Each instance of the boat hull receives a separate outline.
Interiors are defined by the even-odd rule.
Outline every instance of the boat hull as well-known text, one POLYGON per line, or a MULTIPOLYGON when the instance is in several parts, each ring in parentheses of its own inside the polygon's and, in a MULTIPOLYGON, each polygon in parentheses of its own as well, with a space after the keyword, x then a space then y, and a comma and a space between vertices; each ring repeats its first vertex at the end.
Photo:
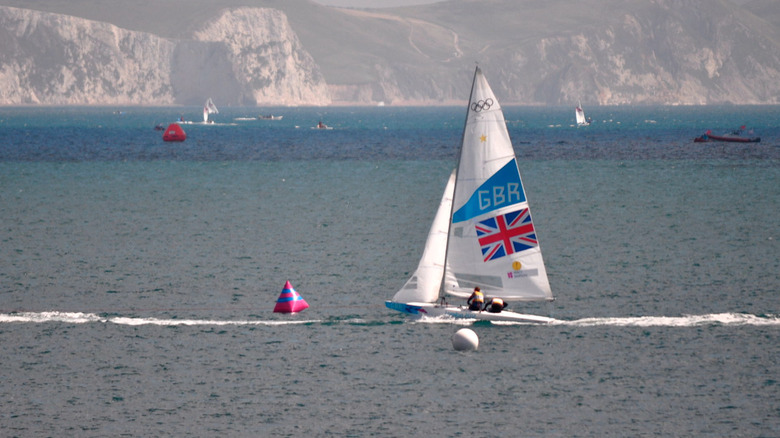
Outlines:
POLYGON ((539 324, 547 324, 553 322, 553 318, 535 315, 516 313, 508 310, 504 310, 498 313, 493 313, 485 311, 473 311, 464 306, 442 305, 431 303, 414 303, 416 302, 405 303, 386 301, 385 304, 389 309, 395 310, 405 314, 417 317, 434 317, 449 316, 458 319, 468 319, 539 324))
POLYGON ((705 135, 695 138, 693 142, 723 142, 746 143, 756 143, 760 142, 760 137, 751 138, 730 136, 716 136, 711 134, 709 135, 705 135))

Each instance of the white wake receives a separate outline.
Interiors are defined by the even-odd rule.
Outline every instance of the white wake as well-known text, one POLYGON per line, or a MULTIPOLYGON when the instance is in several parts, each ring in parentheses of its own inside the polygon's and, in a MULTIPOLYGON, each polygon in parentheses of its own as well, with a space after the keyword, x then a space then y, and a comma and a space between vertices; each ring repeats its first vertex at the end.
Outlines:
POLYGON ((667 327, 689 327, 713 325, 720 325, 739 326, 743 325, 752 326, 780 326, 780 317, 773 315, 760 316, 740 313, 721 313, 719 314, 693 315, 685 315, 677 317, 654 316, 634 317, 616 317, 586 318, 574 320, 556 320, 552 323, 556 325, 581 326, 603 326, 646 327, 662 326, 667 327))
MULTIPOLYGON (((288 319, 256 320, 177 319, 166 319, 146 317, 107 317, 92 313, 48 311, 46 312, 22 312, 0 313, 0 323, 36 323, 59 322, 76 324, 103 323, 132 326, 150 325, 165 326, 269 326, 310 324, 326 322, 322 320, 292 320, 288 319)), ((600 326, 641 327, 689 327, 721 325, 726 326, 780 326, 780 315, 757 315, 738 313, 719 313, 721 314, 687 315, 677 317, 657 316, 631 317, 605 317, 568 320, 555 319, 550 325, 587 327, 600 326)), ((464 325, 472 324, 474 320, 444 319, 431 318, 423 321, 430 323, 446 323, 464 325)), ((529 325, 524 323, 493 322, 498 325, 529 325)))
POLYGON ((200 319, 165 319, 142 317, 102 317, 92 313, 48 311, 50 312, 24 312, 0 314, 0 323, 30 323, 63 322, 76 324, 91 323, 108 323, 133 326, 147 325, 170 326, 232 326, 263 325, 267 326, 314 323, 321 322, 320 320, 222 320, 200 319))

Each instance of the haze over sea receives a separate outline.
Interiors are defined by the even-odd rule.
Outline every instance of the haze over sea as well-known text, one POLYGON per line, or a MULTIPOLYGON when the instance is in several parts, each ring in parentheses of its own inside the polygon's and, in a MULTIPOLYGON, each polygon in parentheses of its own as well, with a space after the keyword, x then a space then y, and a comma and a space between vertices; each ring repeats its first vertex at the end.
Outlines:
POLYGON ((0 378, 0 426, 5 436, 429 436, 780 436, 780 286, 780 198, 780 106, 724 107, 585 107, 593 125, 575 128, 573 108, 504 107, 556 301, 548 304, 512 304, 513 310, 555 317, 558 322, 543 326, 409 320, 383 306, 414 271, 449 172, 455 165, 466 108, 221 108, 214 125, 186 124, 187 141, 166 144, 153 126, 179 118, 200 120, 200 108, 13 107, 0 109, 0 378), (756 144, 692 143, 705 130, 730 131, 744 124, 763 140, 756 144), (272 314, 273 305, 287 279, 312 307, 297 315, 272 314), (481 337, 478 352, 454 352, 450 336, 465 324, 481 337), (256 120, 257 113, 283 115, 282 121, 256 120), (320 120, 335 129, 310 129, 320 120))

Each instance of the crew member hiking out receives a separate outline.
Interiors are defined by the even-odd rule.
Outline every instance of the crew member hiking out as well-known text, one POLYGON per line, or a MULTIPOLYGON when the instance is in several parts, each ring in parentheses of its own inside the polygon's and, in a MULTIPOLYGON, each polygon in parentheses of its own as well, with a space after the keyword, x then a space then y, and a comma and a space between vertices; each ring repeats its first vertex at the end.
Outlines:
POLYGON ((499 313, 507 306, 507 302, 506 304, 502 298, 495 297, 485 304, 484 310, 486 310, 491 313, 499 313))

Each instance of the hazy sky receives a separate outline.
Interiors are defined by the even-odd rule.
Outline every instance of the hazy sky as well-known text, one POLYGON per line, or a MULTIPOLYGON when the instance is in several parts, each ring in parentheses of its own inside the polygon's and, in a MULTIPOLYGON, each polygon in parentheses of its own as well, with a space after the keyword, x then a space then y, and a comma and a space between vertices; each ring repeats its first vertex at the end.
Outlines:
MULTIPOLYGON (((375 8, 401 6, 436 3, 443 0, 312 0, 321 4, 330 6, 347 7, 356 7, 375 8)), ((736 4, 743 4, 751 0, 730 0, 736 4)))
POLYGON ((343 7, 356 7, 375 8, 388 7, 403 6, 434 3, 443 0, 313 0, 316 2, 325 5, 343 7))

